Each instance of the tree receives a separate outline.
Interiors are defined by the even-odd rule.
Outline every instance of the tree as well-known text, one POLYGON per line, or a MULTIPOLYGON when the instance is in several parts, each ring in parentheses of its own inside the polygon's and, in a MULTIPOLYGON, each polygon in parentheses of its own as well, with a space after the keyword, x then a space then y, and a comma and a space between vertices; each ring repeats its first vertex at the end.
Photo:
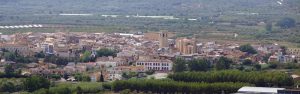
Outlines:
POLYGON ((276 25, 281 27, 282 29, 286 29, 291 28, 296 26, 296 23, 295 19, 287 17, 285 18, 284 18, 279 21, 278 21, 276 25))
POLYGON ((217 61, 215 67, 216 65, 216 69, 219 70, 229 69, 231 64, 234 62, 232 60, 225 57, 220 57, 217 61))
POLYGON ((254 66, 256 70, 261 70, 261 65, 257 64, 254 65, 254 66))
POLYGON ((193 60, 189 62, 188 61, 188 65, 191 71, 205 71, 209 70, 210 64, 211 63, 207 60, 203 59, 195 59, 193 60))
POLYGON ((246 45, 241 45, 239 48, 240 51, 249 53, 250 54, 256 54, 258 52, 249 44, 244 44, 246 45))
POLYGON ((14 92, 15 90, 15 85, 11 82, 5 82, 3 83, 5 84, 1 85, 0 90, 3 92, 14 92))
POLYGON ((106 48, 102 48, 102 49, 96 51, 97 55, 97 57, 98 57, 107 56, 105 57, 110 56, 114 56, 115 58, 117 51, 106 48))
POLYGON ((252 63, 252 60, 248 59, 245 60, 241 63, 244 65, 252 65, 253 61, 252 63))
POLYGON ((41 52, 35 53, 34 57, 39 58, 45 58, 45 55, 43 51, 39 51, 41 52))
POLYGON ((77 89, 77 94, 82 94, 83 92, 82 93, 82 88, 78 86, 76 89, 77 89))
POLYGON ((182 72, 186 70, 187 69, 186 65, 186 61, 184 59, 180 58, 176 58, 176 60, 174 62, 174 68, 173 66, 174 70, 173 68, 174 72, 182 72))
POLYGON ((266 25, 266 28, 265 26, 266 31, 267 31, 271 32, 273 27, 272 22, 268 22, 266 25))
POLYGON ((151 75, 155 73, 155 70, 148 70, 145 72, 147 75, 151 75))
POLYGON ((100 81, 100 82, 104 82, 104 77, 102 72, 101 70, 100 81))
POLYGON ((50 81, 48 79, 38 76, 32 76, 28 78, 27 78, 23 81, 24 87, 24 89, 30 92, 43 88, 48 89, 50 85, 50 81))
POLYGON ((89 62, 91 59, 91 54, 93 54, 89 51, 85 51, 81 57, 80 56, 80 61, 83 62, 89 62))
POLYGON ((87 82, 91 81, 91 78, 87 75, 79 74, 75 74, 75 76, 74 76, 77 81, 82 81, 87 82))
POLYGON ((8 64, 10 65, 6 65, 5 68, 4 72, 5 70, 5 75, 9 77, 13 76, 15 74, 14 71, 15 71, 12 65, 8 64))
POLYGON ((278 67, 278 63, 276 62, 271 62, 269 66, 269 68, 274 69, 276 69, 278 67))
POLYGON ((221 70, 223 71, 219 71, 199 72, 183 72, 179 73, 169 74, 168 77, 169 78, 175 81, 192 82, 207 82, 211 83, 220 82, 240 82, 254 84, 257 86, 293 86, 293 78, 287 74, 283 72, 269 71, 248 71, 228 70, 221 70))

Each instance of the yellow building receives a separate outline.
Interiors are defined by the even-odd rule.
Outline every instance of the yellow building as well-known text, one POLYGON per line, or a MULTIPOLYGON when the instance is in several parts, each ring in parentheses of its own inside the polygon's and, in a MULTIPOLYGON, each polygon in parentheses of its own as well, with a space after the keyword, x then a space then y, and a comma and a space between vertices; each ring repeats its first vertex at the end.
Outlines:
POLYGON ((188 54, 192 54, 197 53, 196 40, 194 39, 181 38, 177 38, 176 40, 176 44, 175 46, 177 50, 183 54, 186 54, 184 55, 188 54))

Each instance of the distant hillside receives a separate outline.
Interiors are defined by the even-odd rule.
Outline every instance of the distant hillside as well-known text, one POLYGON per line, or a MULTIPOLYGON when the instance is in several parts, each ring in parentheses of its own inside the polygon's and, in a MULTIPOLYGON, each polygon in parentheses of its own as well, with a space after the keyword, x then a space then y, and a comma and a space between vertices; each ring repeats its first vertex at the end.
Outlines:
POLYGON ((144 15, 163 15, 186 16, 193 16, 195 17, 205 15, 212 15, 222 13, 248 12, 253 12, 270 14, 279 13, 299 13, 299 7, 300 3, 299 0, 283 0, 281 5, 277 3, 282 0, 0 0, 0 14, 5 15, 12 15, 21 13, 26 14, 42 14, 47 13, 51 14, 56 13, 92 13, 115 14, 136 14, 138 13, 144 15))

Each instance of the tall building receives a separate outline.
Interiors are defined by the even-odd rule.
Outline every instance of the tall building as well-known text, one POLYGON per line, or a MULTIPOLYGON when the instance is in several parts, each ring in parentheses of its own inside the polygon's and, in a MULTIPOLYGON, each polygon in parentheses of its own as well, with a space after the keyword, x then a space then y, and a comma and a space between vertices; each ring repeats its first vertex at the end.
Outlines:
POLYGON ((168 33, 166 32, 161 32, 159 36, 159 48, 162 48, 169 47, 168 38, 168 33))
POLYGON ((159 39, 161 32, 167 33, 167 37, 170 38, 174 37, 175 36, 177 35, 173 32, 162 31, 160 32, 149 32, 144 34, 144 38, 148 40, 157 41, 159 41, 159 39))
POLYGON ((192 54, 197 53, 196 40, 194 39, 181 38, 177 38, 179 39, 176 39, 176 45, 175 46, 177 50, 183 54, 192 54))

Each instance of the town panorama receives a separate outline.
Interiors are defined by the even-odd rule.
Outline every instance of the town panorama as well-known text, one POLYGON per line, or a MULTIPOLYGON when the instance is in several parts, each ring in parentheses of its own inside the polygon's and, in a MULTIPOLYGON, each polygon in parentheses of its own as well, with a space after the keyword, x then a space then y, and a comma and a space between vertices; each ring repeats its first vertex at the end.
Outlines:
POLYGON ((300 0, 0 0, 0 94, 299 94, 300 76, 300 0))

